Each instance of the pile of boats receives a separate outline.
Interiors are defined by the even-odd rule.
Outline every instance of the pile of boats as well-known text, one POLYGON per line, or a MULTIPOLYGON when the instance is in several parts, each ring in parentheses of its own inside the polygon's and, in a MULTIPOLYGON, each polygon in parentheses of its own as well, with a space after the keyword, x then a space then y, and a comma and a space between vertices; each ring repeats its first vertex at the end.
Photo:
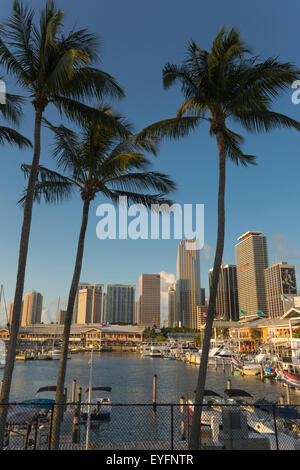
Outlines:
MULTIPOLYGON (((275 355, 266 353, 262 353, 250 356, 241 356, 224 343, 212 347, 209 352, 209 364, 222 365, 230 365, 233 375, 254 376, 259 375, 263 378, 274 379, 280 381, 284 384, 296 389, 300 391, 300 359, 291 357, 291 361, 283 360, 275 355)), ((180 343, 171 342, 167 343, 147 343, 142 345, 140 351, 142 357, 158 358, 162 358, 166 360, 178 360, 191 364, 200 365, 202 350, 189 343, 180 343)))
MULTIPOLYGON (((247 440, 247 445, 251 448, 268 448, 274 450, 278 448, 287 450, 296 449, 300 450, 300 411, 293 406, 286 407, 282 407, 276 403, 269 402, 265 400, 258 400, 254 403, 252 395, 244 390, 238 389, 226 389, 223 396, 216 392, 211 390, 205 390, 204 395, 201 417, 201 429, 206 437, 204 439, 208 445, 213 447, 224 446, 224 441, 241 449, 247 440), (234 427, 231 426, 232 422, 236 423, 234 427), (262 446, 263 442, 264 438, 264 447, 262 446)), ((194 413, 195 404, 193 399, 188 399, 187 402, 188 407, 189 423, 191 423, 194 413)))

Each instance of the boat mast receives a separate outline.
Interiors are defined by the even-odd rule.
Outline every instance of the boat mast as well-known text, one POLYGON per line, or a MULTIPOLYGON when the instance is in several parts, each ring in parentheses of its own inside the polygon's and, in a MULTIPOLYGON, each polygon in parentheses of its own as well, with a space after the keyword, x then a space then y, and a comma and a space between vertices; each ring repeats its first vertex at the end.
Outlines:
POLYGON ((7 308, 7 306, 5 298, 4 289, 4 287, 1 283, 0 290, 0 304, 1 302, 2 297, 3 295, 4 305, 6 315, 7 325, 9 322, 7 308))

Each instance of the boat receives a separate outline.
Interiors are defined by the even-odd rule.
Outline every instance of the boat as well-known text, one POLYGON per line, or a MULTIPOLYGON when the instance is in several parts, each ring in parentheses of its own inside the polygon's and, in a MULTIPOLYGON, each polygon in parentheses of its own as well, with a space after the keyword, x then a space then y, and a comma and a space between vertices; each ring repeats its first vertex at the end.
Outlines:
POLYGON ((258 375, 260 370, 260 365, 257 363, 253 361, 248 361, 243 363, 238 360, 235 356, 232 356, 232 358, 231 362, 233 366, 233 368, 240 372, 243 375, 247 375, 251 376, 258 375))
POLYGON ((0 369, 5 367, 6 359, 6 349, 5 342, 2 340, 0 340, 0 369))
POLYGON ((217 359, 217 363, 224 362, 230 363, 233 355, 233 351, 232 351, 224 344, 221 345, 213 348, 212 348, 209 353, 209 362, 211 363, 216 361, 217 359))
MULTIPOLYGON (((81 413, 81 417, 83 421, 87 421, 90 412, 90 417, 91 421, 97 421, 104 418, 110 418, 111 412, 111 403, 110 396, 98 397, 93 397, 93 392, 105 392, 110 394, 112 389, 111 387, 92 387, 90 397, 91 395, 91 403, 83 405, 81 413), (90 406, 90 411, 88 410, 90 406)), ((89 388, 86 389, 87 399, 89 395, 89 388)))
POLYGON ((52 392, 56 393, 56 386, 45 386, 40 388, 39 388, 36 393, 36 397, 32 399, 22 401, 21 404, 25 406, 47 410, 48 410, 52 409, 55 402, 55 399, 51 398, 41 398, 39 397, 40 393, 48 392, 52 392))
MULTIPOLYGON (((204 390, 203 401, 203 406, 201 414, 201 425, 210 425, 213 417, 218 421, 222 420, 221 419, 222 405, 225 405, 225 399, 221 395, 216 392, 212 390, 204 390)), ((194 399, 188 399, 187 401, 189 413, 189 417, 190 425, 194 412, 194 399)))
MULTIPOLYGON (((47 352, 49 353, 47 353, 50 357, 50 359, 54 360, 58 360, 60 359, 61 351, 60 349, 54 349, 47 352)), ((67 357, 67 359, 71 359, 71 354, 68 354, 67 357)))
POLYGON ((296 390, 300 390, 300 366, 296 364, 283 362, 279 362, 278 364, 277 375, 277 379, 283 382, 284 384, 296 389, 296 390))

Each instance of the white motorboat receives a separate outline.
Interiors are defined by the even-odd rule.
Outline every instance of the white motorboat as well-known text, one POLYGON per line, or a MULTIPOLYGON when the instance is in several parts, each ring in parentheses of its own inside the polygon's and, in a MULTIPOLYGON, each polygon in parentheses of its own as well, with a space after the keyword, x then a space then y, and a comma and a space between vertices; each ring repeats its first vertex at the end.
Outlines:
MULTIPOLYGON (((60 349, 54 349, 48 352, 48 355, 49 353, 51 359, 54 360, 58 360, 60 359, 61 351, 60 349)), ((71 355, 69 353, 67 356, 67 359, 71 359, 71 355)))
POLYGON ((229 349, 226 345, 222 344, 222 345, 212 348, 209 353, 209 362, 215 362, 216 359, 218 363, 225 361, 224 362, 230 363, 233 355, 233 351, 229 349))
POLYGON ((6 349, 5 342, 2 340, 0 340, 0 369, 5 367, 6 359, 6 349))

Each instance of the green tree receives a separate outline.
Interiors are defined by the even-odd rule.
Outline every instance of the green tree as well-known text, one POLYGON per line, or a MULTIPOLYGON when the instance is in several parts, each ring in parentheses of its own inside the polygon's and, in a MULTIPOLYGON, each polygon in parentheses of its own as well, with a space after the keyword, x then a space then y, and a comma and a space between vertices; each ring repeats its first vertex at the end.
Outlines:
POLYGON ((200 334, 194 337, 194 342, 197 346, 201 346, 202 344, 202 335, 200 334))
MULTIPOLYGON (((211 50, 207 51, 201 48, 193 41, 189 43, 186 60, 179 66, 168 63, 163 70, 163 83, 166 90, 178 81, 185 100, 178 110, 176 117, 152 124, 142 131, 139 136, 151 135, 176 139, 185 136, 201 123, 208 123, 210 136, 216 139, 218 152, 219 168, 217 244, 215 254, 209 304, 195 399, 196 404, 202 405, 204 392, 211 334, 214 316, 218 282, 223 253, 225 229, 225 196, 226 164, 229 159, 235 164, 245 166, 255 163, 255 157, 242 152, 243 137, 228 127, 235 123, 252 133, 265 132, 282 127, 300 129, 300 123, 284 115, 272 110, 273 101, 299 77, 299 73, 292 64, 280 62, 276 57, 262 61, 256 56, 251 56, 251 51, 241 39, 239 33, 234 29, 227 31, 223 27, 213 42, 211 50)), ((202 406, 196 406, 194 414, 189 446, 193 450, 199 449, 200 441, 200 423, 202 406)))
MULTIPOLYGON (((70 330, 76 294, 80 278, 84 249, 84 245, 90 205, 98 194, 116 204, 121 196, 126 196, 130 202, 143 204, 149 208, 153 204, 169 204, 171 200, 164 198, 165 194, 175 190, 175 185, 168 176, 154 171, 149 171, 149 162, 143 153, 148 152, 156 153, 155 141, 147 138, 136 143, 131 131, 131 126, 123 117, 113 114, 111 108, 103 105, 98 109, 114 118, 124 129, 125 138, 121 138, 116 126, 112 125, 110 129, 98 120, 82 120, 79 132, 73 131, 62 125, 54 126, 47 121, 47 126, 54 132, 55 144, 53 155, 56 159, 59 172, 39 166, 37 181, 35 187, 35 199, 38 203, 43 199, 47 203, 56 203, 70 197, 75 190, 79 192, 83 203, 82 212, 82 217, 73 276, 69 292, 64 328, 56 391, 56 403, 63 403, 63 394, 65 379, 70 330)), ((60 424, 64 408, 58 405, 55 409, 53 424, 51 449, 57 449, 59 445, 60 424)), ((30 175, 31 167, 23 164, 22 168, 26 175, 30 175)), ((26 198, 26 193, 21 202, 26 198)))
MULTIPOLYGON (((48 0, 41 12, 38 22, 34 23, 34 10, 24 6, 22 1, 14 1, 11 17, 5 22, 0 30, 0 64, 6 69, 7 73, 15 77, 18 85, 27 91, 35 112, 34 127, 33 158, 28 183, 19 248, 19 254, 11 331, 1 393, 0 403, 7 403, 9 399, 19 328, 32 214, 32 208, 35 184, 38 172, 41 148, 41 127, 42 117, 49 104, 54 105, 60 112, 77 119, 83 116, 97 116, 104 121, 112 122, 110 117, 80 102, 83 97, 100 97, 107 93, 114 96, 123 96, 123 92, 110 75, 95 68, 93 64, 97 59, 98 41, 96 37, 83 29, 77 31, 73 29, 70 33, 64 35, 63 26, 64 11, 57 10, 53 1, 48 0)), ((0 448, 3 447, 4 432, 7 413, 7 407, 0 407, 0 448)))

